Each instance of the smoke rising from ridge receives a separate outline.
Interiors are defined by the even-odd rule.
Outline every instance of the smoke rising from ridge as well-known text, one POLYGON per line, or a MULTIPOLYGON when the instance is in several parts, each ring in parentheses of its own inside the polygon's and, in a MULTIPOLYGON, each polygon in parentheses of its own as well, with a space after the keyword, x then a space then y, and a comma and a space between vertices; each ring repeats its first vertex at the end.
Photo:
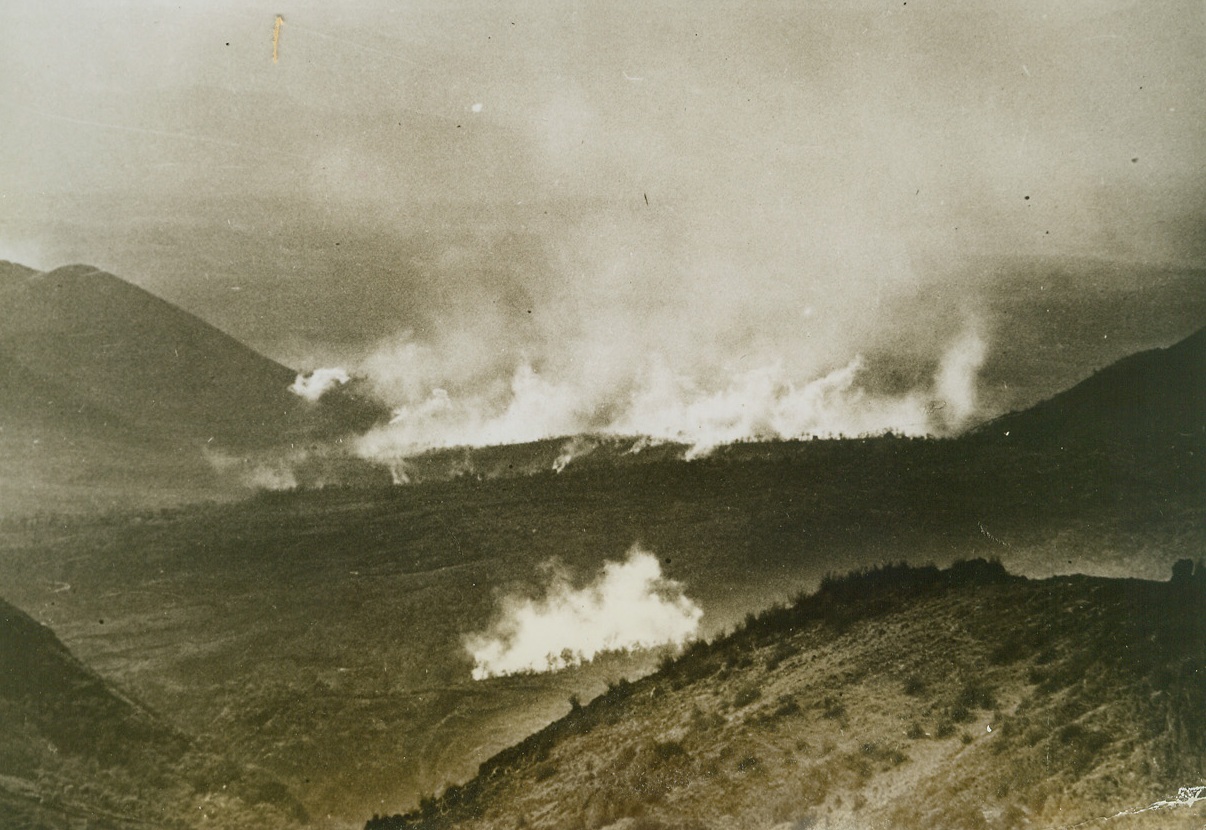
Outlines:
MULTIPOLYGON (((44 265, 83 260, 128 278, 288 366, 346 366, 369 375, 400 417, 365 441, 367 455, 386 457, 469 437, 471 443, 623 427, 679 437, 699 446, 739 436, 891 429, 948 432, 976 414, 967 382, 975 350, 942 363, 963 322, 931 328, 901 309, 921 298, 941 316, 976 315, 986 340, 997 339, 1007 312, 978 296, 970 260, 1006 256, 1197 264, 1206 260, 1201 3, 1023 0, 1005 14, 984 0, 949 8, 924 3, 720 4, 402 4, 365 0, 356 15, 314 0, 292 3, 287 54, 275 65, 262 52, 273 17, 232 1, 107 5, 0 3, 0 67, 24 81, 0 88, 0 178, 7 183, 0 241, 44 265), (877 354, 898 344, 925 373, 907 392, 878 374, 877 354)), ((1116 277, 1083 274, 1059 277, 1075 291, 1116 277)))
MULTIPOLYGON (((359 440, 358 452, 367 458, 388 463, 435 448, 519 443, 582 433, 642 437, 689 444, 688 458, 705 455, 717 446, 745 440, 854 436, 894 432, 906 436, 949 435, 968 425, 978 412, 976 375, 985 358, 986 344, 970 326, 948 346, 928 384, 901 392, 878 391, 864 359, 857 355, 844 365, 816 378, 793 376, 782 361, 730 369, 727 374, 709 377, 708 366, 673 368, 659 355, 637 360, 626 370, 613 366, 555 367, 543 375, 526 362, 515 368, 506 387, 485 377, 479 386, 464 385, 454 392, 436 383, 436 375, 417 362, 426 350, 412 343, 393 351, 406 356, 404 402, 397 406, 390 424, 373 430, 359 440)), ((567 445, 558 472, 586 448, 567 445)), ((388 358, 377 355, 369 366, 388 358)))
POLYGON ((298 374, 294 382, 289 388, 291 392, 311 402, 316 402, 330 389, 336 386, 347 384, 351 379, 347 371, 342 368, 321 368, 315 370, 308 375, 298 374))
POLYGON ((685 593, 682 585, 663 576, 658 558, 634 544, 623 562, 607 561, 593 582, 576 589, 564 573, 554 570, 542 598, 508 596, 501 601, 499 617, 487 631, 465 636, 465 648, 474 661, 473 678, 478 680, 521 673, 555 671, 577 665, 605 652, 684 644, 696 636, 703 612, 685 593))

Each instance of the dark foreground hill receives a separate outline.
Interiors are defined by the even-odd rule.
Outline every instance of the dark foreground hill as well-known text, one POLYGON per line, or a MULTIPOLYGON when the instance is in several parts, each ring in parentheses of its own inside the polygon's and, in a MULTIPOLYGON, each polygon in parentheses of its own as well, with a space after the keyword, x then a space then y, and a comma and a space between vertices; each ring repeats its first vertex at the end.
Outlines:
POLYGON ((1206 801, 1144 809, 1160 801, 1177 801, 1180 789, 1206 785, 1206 572, 1181 562, 1168 583, 1072 576, 1033 581, 1008 575, 1001 566, 976 559, 944 570, 892 566, 824 582, 817 593, 748 619, 734 634, 696 645, 643 680, 619 685, 528 739, 484 762, 476 778, 423 801, 417 812, 369 820, 367 830, 414 828, 651 828, 840 827, 844 828, 1199 827, 1206 816, 1206 801))
POLYGON ((144 828, 241 827, 288 828, 306 820, 305 813, 284 787, 265 774, 239 766, 202 749, 144 707, 126 697, 78 661, 49 630, 19 610, 0 599, 0 827, 34 830, 86 827, 101 830, 131 830, 144 828))

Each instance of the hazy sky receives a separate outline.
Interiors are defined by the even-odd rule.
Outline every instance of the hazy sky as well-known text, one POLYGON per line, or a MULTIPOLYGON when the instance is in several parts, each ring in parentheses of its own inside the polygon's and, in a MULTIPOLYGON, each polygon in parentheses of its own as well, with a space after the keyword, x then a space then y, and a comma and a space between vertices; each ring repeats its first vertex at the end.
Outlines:
MULTIPOLYGON (((547 373, 612 374, 654 352, 682 371, 778 361, 803 378, 842 364, 890 315, 894 300, 936 283, 957 305, 960 284, 936 264, 979 254, 1069 255, 1201 265, 1206 259, 1206 5, 1200 2, 741 2, 594 3, 320 2, 71 2, 6 0, 0 13, 0 256, 45 268, 80 260, 107 268, 178 303, 292 365, 351 364, 414 347, 432 350, 425 371, 447 387, 527 361, 547 373), (277 14, 283 18, 276 64, 271 43, 277 14)), ((955 332, 921 333, 940 342, 955 332)))

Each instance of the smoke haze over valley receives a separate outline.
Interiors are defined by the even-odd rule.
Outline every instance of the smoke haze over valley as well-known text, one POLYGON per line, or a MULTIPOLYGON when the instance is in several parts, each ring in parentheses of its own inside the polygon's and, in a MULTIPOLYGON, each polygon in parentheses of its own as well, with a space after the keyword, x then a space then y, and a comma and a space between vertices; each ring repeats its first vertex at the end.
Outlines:
POLYGON ((1206 7, 1201 2, 848 0, 636 3, 248 0, 8 0, 0 15, 0 830, 97 830, 510 827, 586 830, 1042 828, 1117 813, 1118 829, 1205 816, 1206 759, 1206 75, 1206 7))

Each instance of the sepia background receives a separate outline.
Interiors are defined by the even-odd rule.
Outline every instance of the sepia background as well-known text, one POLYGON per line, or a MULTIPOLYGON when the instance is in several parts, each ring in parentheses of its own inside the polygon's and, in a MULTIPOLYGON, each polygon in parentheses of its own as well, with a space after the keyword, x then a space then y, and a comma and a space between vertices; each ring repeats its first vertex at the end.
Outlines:
POLYGON ((1206 12, 1200 2, 935 3, 917 0, 788 3, 76 2, 0 3, 0 828, 365 827, 763 828, 1201 826, 1206 780, 1206 580, 1201 562, 1206 494, 1206 12))

